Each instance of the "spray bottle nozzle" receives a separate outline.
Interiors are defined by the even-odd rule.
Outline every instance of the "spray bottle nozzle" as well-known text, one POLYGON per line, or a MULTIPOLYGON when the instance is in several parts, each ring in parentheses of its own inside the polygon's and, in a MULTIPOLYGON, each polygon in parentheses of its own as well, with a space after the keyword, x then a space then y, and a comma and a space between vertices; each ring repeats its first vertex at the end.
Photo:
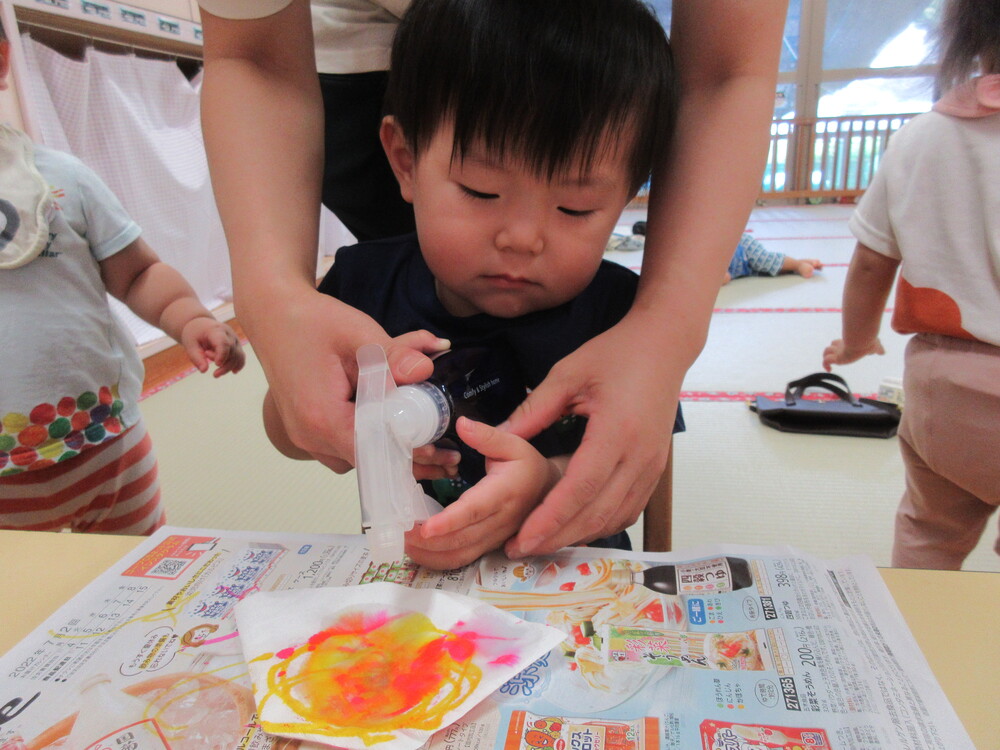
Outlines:
POLYGON ((432 442, 439 437, 448 422, 449 413, 442 413, 441 407, 448 409, 432 389, 419 386, 397 388, 392 378, 384 350, 379 345, 369 344, 358 349, 357 358, 359 369, 355 417, 355 452, 363 525, 366 530, 372 561, 379 564, 402 559, 404 552, 404 535, 416 522, 425 520, 442 507, 426 495, 412 475, 412 452, 414 448, 432 442))

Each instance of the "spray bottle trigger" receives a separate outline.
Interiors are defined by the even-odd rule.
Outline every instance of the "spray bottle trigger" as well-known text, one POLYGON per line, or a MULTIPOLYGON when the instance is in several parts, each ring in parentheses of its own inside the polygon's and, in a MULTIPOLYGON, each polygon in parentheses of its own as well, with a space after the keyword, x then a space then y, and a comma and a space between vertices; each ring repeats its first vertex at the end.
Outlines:
POLYGON ((400 440, 391 426, 391 411, 389 404, 397 389, 390 372, 385 352, 380 346, 372 344, 359 347, 357 354, 359 370, 355 415, 355 454, 363 523, 366 529, 371 557, 376 564, 388 563, 401 559, 404 552, 404 534, 419 520, 425 520, 430 514, 426 496, 412 476, 412 445, 400 440))

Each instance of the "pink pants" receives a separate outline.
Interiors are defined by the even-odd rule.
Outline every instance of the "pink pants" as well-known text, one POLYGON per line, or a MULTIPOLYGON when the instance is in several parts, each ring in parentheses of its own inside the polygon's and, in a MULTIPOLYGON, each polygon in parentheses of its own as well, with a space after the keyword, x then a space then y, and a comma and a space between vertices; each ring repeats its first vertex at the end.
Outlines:
MULTIPOLYGON (((1000 503, 1000 347, 941 335, 917 334, 906 346, 904 384, 905 404, 899 434, 906 473, 906 487, 897 512, 892 563, 895 567, 957 569, 977 544, 991 515, 1000 503)), ((994 547, 1000 555, 1000 537, 994 547)))

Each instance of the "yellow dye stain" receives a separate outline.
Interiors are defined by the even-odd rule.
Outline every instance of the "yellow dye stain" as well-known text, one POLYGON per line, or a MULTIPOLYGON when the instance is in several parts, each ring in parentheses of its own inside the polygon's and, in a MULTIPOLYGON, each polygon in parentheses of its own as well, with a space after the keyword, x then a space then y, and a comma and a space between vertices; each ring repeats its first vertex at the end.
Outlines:
POLYGON ((300 723, 260 722, 263 730, 273 733, 307 733, 329 737, 360 737, 367 746, 393 739, 393 732, 401 729, 432 730, 439 728, 445 716, 473 692, 482 678, 482 670, 473 663, 477 634, 469 633, 458 634, 438 629, 424 614, 414 612, 399 614, 352 612, 341 617, 334 625, 312 636, 305 644, 281 650, 275 656, 281 660, 268 669, 265 695, 258 706, 262 714, 266 702, 272 697, 277 697, 304 720, 300 723))

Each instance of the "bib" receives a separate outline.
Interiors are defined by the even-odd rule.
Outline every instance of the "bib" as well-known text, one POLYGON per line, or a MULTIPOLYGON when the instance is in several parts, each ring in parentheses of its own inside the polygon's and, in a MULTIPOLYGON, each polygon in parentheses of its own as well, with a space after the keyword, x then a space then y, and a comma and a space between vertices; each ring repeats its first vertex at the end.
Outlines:
POLYGON ((47 183, 35 167, 33 143, 25 134, 5 124, 0 124, 0 269, 14 269, 31 262, 43 251, 49 239, 48 212, 52 204, 51 192, 47 183))

